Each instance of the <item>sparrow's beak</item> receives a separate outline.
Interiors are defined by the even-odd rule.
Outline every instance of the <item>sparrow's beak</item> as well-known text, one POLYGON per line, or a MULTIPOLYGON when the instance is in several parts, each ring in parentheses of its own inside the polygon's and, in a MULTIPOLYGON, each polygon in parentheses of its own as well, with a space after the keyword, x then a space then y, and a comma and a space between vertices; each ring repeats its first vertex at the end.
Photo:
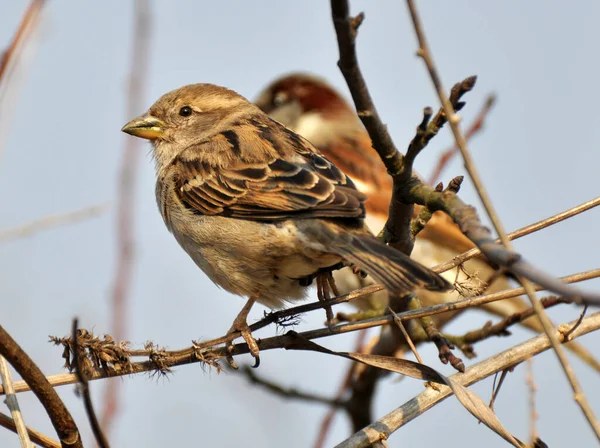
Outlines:
POLYGON ((150 115, 143 115, 143 116, 133 119, 122 128, 122 131, 131 135, 141 138, 152 140, 160 138, 164 135, 165 123, 162 121, 150 115))

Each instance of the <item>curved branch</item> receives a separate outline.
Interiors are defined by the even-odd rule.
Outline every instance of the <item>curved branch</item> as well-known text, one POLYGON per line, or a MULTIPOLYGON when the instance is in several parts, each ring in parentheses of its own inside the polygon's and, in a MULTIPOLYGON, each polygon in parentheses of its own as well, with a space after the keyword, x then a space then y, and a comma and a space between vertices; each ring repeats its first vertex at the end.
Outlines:
POLYGON ((81 438, 76 424, 65 405, 39 368, 8 333, 0 325, 0 355, 4 356, 30 387, 45 409, 58 435, 63 447, 74 448, 83 448, 81 438))

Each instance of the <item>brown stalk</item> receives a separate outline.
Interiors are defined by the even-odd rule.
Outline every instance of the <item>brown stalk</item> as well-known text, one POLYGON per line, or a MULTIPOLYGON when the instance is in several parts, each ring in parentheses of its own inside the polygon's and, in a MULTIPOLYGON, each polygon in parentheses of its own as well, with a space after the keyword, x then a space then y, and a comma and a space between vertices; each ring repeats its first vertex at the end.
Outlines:
MULTIPOLYGON (((459 120, 449 99, 446 95, 436 68, 434 64, 432 55, 426 40, 422 24, 416 8, 414 0, 406 0, 419 44, 418 54, 423 58, 453 133, 456 144, 462 155, 465 167, 469 174, 480 198, 502 243, 507 250, 512 251, 512 245, 485 189, 468 149, 466 140, 458 125, 459 120)), ((575 400, 580 407, 586 419, 600 442, 600 425, 597 420, 590 405, 587 400, 562 347, 556 335, 555 329, 536 296, 534 288, 529 279, 533 278, 532 272, 519 265, 518 259, 506 266, 515 274, 518 281, 522 284, 533 307, 568 379, 575 394, 575 400)))
MULTIPOLYGON (((61 444, 47 436, 31 428, 27 428, 28 435, 33 442, 45 448, 60 448, 61 444)), ((14 432, 17 432, 16 425, 13 419, 2 413, 0 413, 0 426, 1 426, 14 432)))
MULTIPOLYGON (((474 136, 483 130, 485 122, 490 111, 495 103, 496 99, 495 95, 490 94, 486 99, 478 114, 465 133, 465 139, 468 141, 474 136)), ((427 182, 430 185, 434 185, 441 177, 443 171, 460 150, 457 147, 453 146, 442 153, 427 182)))
MULTIPOLYGON (((439 391, 428 388, 412 399, 366 427, 355 433, 349 438, 336 445, 336 448, 364 448, 379 440, 388 439, 390 435, 450 396, 452 393, 449 387, 441 386, 439 391)), ((452 375, 450 379, 464 386, 469 386, 499 372, 515 366, 529 358, 549 349, 551 345, 546 335, 539 335, 469 367, 465 372, 452 375)), ((596 313, 585 318, 574 333, 578 337, 600 329, 600 313, 596 313)))
POLYGON ((28 31, 31 25, 35 22, 40 11, 45 2, 44 0, 32 0, 24 14, 20 24, 11 42, 0 58, 0 83, 7 73, 10 65, 14 65, 19 56, 19 49, 23 48, 23 44, 29 34, 28 31))
POLYGON ((26 237, 41 231, 74 223, 97 216, 103 213, 108 209, 107 205, 96 205, 90 207, 61 214, 45 216, 29 223, 6 229, 0 229, 0 242, 4 242, 26 237))
MULTIPOLYGON (((135 201, 135 188, 137 179, 138 163, 141 153, 142 142, 138 139, 125 138, 119 177, 117 220, 117 246, 118 256, 114 278, 111 302, 113 336, 119 340, 126 339, 126 328, 129 316, 127 299, 131 289, 135 247, 134 231, 135 201)), ((146 87, 149 59, 151 21, 150 0, 134 0, 134 18, 133 35, 126 115, 128 119, 139 114, 144 107, 144 94, 146 87)), ((119 408, 119 395, 120 381, 110 381, 105 385, 104 404, 101 419, 101 426, 107 434, 119 408)))
MULTIPOLYGON (((215 357, 219 357, 226 353, 225 347, 218 347, 226 341, 227 337, 223 337, 198 343, 194 346, 180 350, 170 351, 162 351, 157 355, 163 356, 159 368, 153 360, 132 363, 125 369, 118 371, 102 369, 91 369, 88 376, 89 381, 105 378, 145 372, 156 372, 166 368, 205 361, 200 355, 209 353, 215 357)), ((445 303, 414 310, 397 313, 397 317, 404 321, 477 306, 495 301, 523 295, 523 287, 449 303, 445 303)), ((337 325, 331 328, 316 329, 300 333, 305 339, 314 339, 376 327, 393 323, 393 316, 388 315, 355 322, 337 325)), ((286 347, 286 334, 260 340, 259 345, 260 350, 266 350, 286 347)), ((596 269, 561 278, 562 281, 569 283, 579 282, 600 277, 600 269, 596 269)), ((51 375, 48 379, 52 386, 61 386, 78 382, 76 375, 71 373, 51 375)), ((131 350, 128 355, 134 357, 140 356, 147 357, 156 355, 156 350, 131 350)), ((30 390, 29 386, 23 381, 14 382, 15 393, 19 393, 30 390)), ((233 354, 239 354, 248 353, 248 346, 244 343, 234 345, 233 354)), ((315 309, 320 309, 326 304, 322 302, 315 302, 315 309)), ((372 293, 372 288, 363 288, 370 294, 372 293)), ((4 389, 0 387, 0 395, 4 393, 4 389)), ((362 297, 355 293, 354 298, 362 297)), ((544 289, 538 286, 538 290, 544 289)))
POLYGON ((73 419, 68 410, 54 389, 39 368, 6 331, 0 325, 0 355, 6 358, 28 385, 39 400, 46 411, 57 433, 63 448, 81 448, 83 447, 80 435, 77 427, 73 419))
POLYGON ((83 365, 82 354, 85 355, 85 350, 80 347, 78 339, 78 319, 74 317, 72 325, 72 336, 75 373, 78 379, 80 388, 80 392, 83 398, 86 414, 96 441, 99 448, 109 448, 109 444, 98 421, 93 405, 91 397, 89 385, 83 365))

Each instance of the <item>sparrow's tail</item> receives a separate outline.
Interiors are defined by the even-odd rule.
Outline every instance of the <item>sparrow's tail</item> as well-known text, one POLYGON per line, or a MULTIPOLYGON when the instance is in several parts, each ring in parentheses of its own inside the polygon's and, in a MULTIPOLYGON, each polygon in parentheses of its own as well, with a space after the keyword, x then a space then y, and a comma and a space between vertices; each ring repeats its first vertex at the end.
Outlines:
POLYGON ((330 247, 347 261, 355 265, 370 275, 378 282, 384 285, 389 292, 395 295, 404 295, 419 289, 425 289, 433 291, 446 291, 452 289, 452 285, 442 277, 412 259, 401 252, 386 245, 370 234, 343 233, 338 235, 330 243, 330 247))

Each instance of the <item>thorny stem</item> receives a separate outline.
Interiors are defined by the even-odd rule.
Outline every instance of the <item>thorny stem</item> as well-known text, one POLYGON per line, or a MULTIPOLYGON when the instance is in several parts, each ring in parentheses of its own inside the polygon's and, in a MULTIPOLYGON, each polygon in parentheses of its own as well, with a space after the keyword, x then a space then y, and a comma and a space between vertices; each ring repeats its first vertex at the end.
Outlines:
MULTIPOLYGON (((103 378, 152 371, 151 372, 166 370, 170 367, 204 361, 199 355, 209 353, 217 357, 225 353, 224 347, 218 348, 217 346, 224 343, 228 340, 228 336, 223 337, 200 343, 188 348, 172 351, 154 350, 132 350, 128 352, 129 356, 146 356, 163 361, 158 368, 156 362, 151 360, 131 364, 125 369, 118 371, 97 368, 89 370, 88 377, 89 381, 103 378)), ((513 289, 473 298, 464 299, 454 302, 440 304, 420 309, 397 313, 397 317, 404 321, 482 305, 483 304, 518 296, 523 294, 523 288, 513 289)), ((310 340, 390 324, 394 319, 392 315, 387 315, 356 322, 342 324, 329 328, 316 329, 300 333, 302 337, 310 340)), ((578 282, 600 277, 600 268, 564 277, 560 280, 569 283, 578 282)), ((258 347, 262 350, 281 348, 285 346, 285 334, 260 340, 258 347)), ((76 383, 78 380, 75 374, 66 373, 47 377, 52 386, 58 386, 76 383)), ((23 381, 14 382, 15 393, 19 393, 30 390, 29 386, 23 381)), ((244 343, 234 345, 234 355, 248 353, 248 346, 244 343)), ((365 291, 372 294, 374 286, 353 292, 353 298, 363 297, 358 292, 365 291)), ((316 302, 313 309, 319 309, 323 307, 324 303, 316 302)), ((0 387, 0 395, 4 393, 4 389, 0 387)), ((123 348, 119 348, 120 352, 126 353, 123 348)))

